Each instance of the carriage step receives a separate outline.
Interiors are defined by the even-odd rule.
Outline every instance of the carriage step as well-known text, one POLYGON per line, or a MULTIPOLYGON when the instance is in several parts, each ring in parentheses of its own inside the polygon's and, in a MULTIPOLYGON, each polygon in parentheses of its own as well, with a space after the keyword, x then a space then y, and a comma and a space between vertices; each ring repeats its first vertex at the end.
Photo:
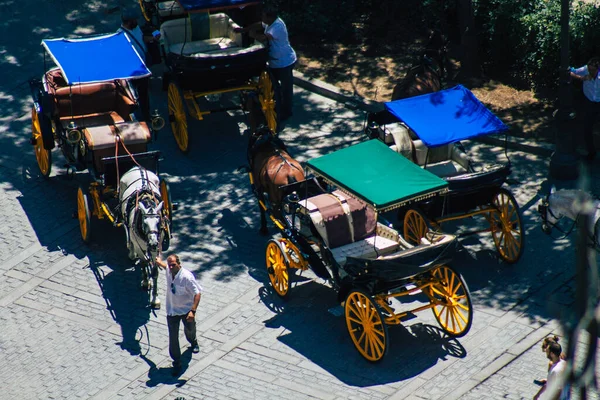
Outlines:
POLYGON ((340 316, 344 315, 344 307, 340 305, 339 305, 328 309, 328 311, 329 313, 337 317, 342 317, 340 316))

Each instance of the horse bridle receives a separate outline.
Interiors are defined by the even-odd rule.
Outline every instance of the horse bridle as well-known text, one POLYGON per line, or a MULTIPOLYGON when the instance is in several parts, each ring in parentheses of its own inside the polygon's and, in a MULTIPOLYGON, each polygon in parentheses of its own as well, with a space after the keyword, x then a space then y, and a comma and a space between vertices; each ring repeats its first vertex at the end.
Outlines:
POLYGON ((561 237, 553 237, 554 240, 559 240, 563 239, 567 237, 571 234, 573 230, 576 225, 576 219, 574 219, 572 224, 568 231, 563 230, 557 223, 550 223, 547 218, 547 214, 549 214, 558 221, 563 218, 560 216, 556 216, 552 211, 549 205, 548 199, 546 197, 538 206, 538 211, 541 216, 542 222, 542 231, 552 237, 551 233, 553 229, 556 229, 564 235, 561 237))

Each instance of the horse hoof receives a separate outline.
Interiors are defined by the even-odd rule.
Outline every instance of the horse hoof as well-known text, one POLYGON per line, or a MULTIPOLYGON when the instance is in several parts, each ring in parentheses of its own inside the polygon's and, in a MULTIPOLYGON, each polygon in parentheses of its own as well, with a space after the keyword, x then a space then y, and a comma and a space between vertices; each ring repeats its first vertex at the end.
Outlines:
POLYGON ((156 300, 155 302, 151 304, 152 309, 153 309, 157 310, 161 308, 161 304, 160 300, 156 300))

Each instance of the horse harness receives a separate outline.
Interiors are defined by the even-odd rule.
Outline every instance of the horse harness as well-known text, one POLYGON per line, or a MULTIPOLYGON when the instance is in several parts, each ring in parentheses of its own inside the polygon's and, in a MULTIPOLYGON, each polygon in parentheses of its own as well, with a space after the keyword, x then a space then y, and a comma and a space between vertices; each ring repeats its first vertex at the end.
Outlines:
MULTIPOLYGON (((547 221, 546 213, 548 213, 558 222, 563 216, 556 216, 552 211, 549 204, 549 200, 542 200, 542 203, 538 207, 538 212, 540 213, 542 220, 542 228, 544 232, 550 235, 555 240, 560 240, 565 238, 570 235, 577 224, 577 220, 579 219, 580 213, 577 214, 570 228, 566 231, 559 226, 555 223, 551 223, 547 221), (553 237, 551 234, 551 230, 555 228, 564 235, 561 237, 553 237), (545 226, 550 227, 549 231, 545 226)), ((593 242, 593 246, 596 250, 600 251, 600 249, 597 245, 598 236, 596 234, 600 228, 600 218, 595 221, 594 225, 593 234, 587 237, 593 242)))

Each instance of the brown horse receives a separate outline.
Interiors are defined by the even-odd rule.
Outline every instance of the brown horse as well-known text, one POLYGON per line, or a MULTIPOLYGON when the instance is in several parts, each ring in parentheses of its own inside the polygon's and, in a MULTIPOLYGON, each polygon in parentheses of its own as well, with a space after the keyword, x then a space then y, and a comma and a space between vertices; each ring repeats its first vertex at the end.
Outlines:
MULTIPOLYGON (((304 180, 305 176, 302 166, 287 153, 284 143, 271 131, 267 127, 261 126, 250 137, 248 149, 248 160, 253 179, 253 191, 260 202, 277 218, 281 218, 281 206, 283 195, 280 186, 304 180)), ((259 204, 261 219, 260 233, 264 235, 267 231, 265 208, 259 204)))
POLYGON ((426 48, 418 64, 412 66, 403 79, 397 83, 392 92, 392 101, 423 94, 431 93, 441 90, 442 86, 442 80, 445 74, 446 54, 446 40, 440 31, 436 30, 430 34, 426 48))

